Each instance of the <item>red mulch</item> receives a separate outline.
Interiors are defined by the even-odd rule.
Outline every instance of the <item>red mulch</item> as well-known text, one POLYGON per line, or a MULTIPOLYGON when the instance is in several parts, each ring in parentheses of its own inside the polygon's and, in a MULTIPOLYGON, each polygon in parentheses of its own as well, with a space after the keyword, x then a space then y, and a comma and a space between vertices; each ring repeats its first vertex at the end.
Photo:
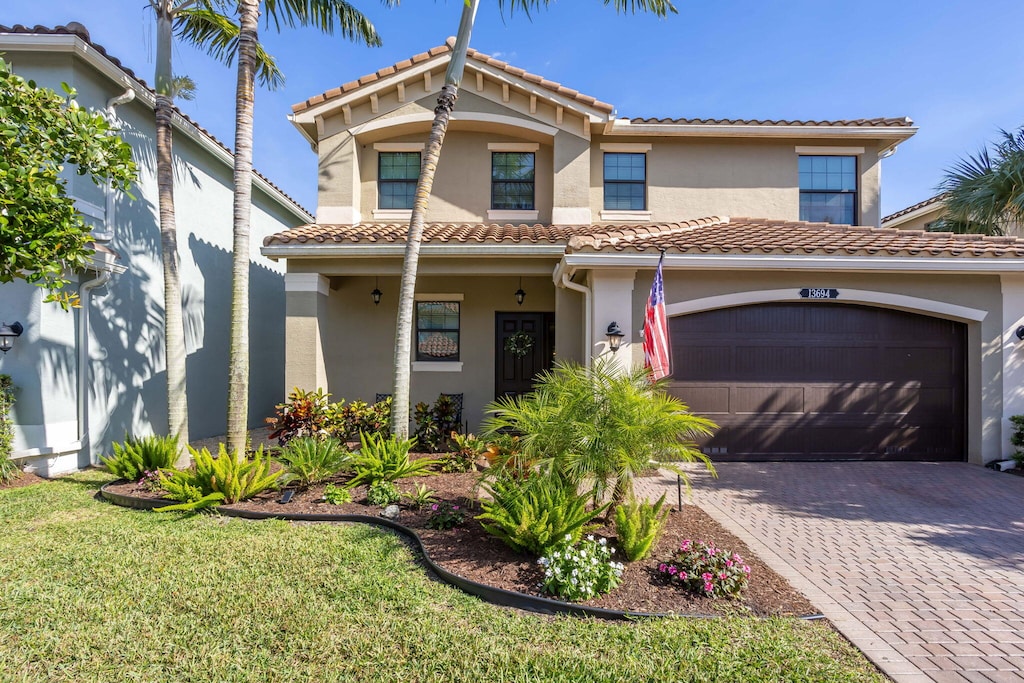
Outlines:
POLYGON ((6 483, 0 482, 0 490, 16 488, 46 482, 47 480, 32 473, 21 472, 21 474, 11 481, 6 483))
MULTIPOLYGON (((673 510, 669 516, 662 536, 648 559, 626 564, 621 584, 610 593, 584 603, 591 606, 630 611, 717 614, 733 614, 744 611, 756 615, 802 616, 817 613, 813 605, 782 578, 759 560, 743 543, 697 507, 687 504, 681 512, 673 510), (740 601, 715 600, 690 594, 660 581, 656 568, 659 563, 667 560, 684 538, 714 542, 717 547, 739 553, 752 570, 749 583, 740 601)), ((542 595, 538 586, 543 574, 535 558, 514 551, 499 540, 487 534, 472 516, 460 527, 445 532, 425 528, 428 511, 411 509, 404 501, 397 522, 416 531, 433 561, 453 573, 481 583, 533 595, 542 595)), ((298 513, 379 515, 382 508, 365 505, 366 486, 352 488, 353 504, 332 505, 322 501, 323 485, 318 485, 304 491, 297 491, 289 504, 279 504, 280 492, 269 492, 230 507, 258 511, 298 513)), ((462 505, 472 514, 480 513, 473 490, 480 476, 474 472, 411 478, 397 483, 401 492, 411 492, 419 482, 434 490, 437 499, 462 505)), ((118 493, 140 496, 159 497, 134 482, 107 487, 118 493)), ((593 533, 614 540, 614 527, 604 527, 593 533)))

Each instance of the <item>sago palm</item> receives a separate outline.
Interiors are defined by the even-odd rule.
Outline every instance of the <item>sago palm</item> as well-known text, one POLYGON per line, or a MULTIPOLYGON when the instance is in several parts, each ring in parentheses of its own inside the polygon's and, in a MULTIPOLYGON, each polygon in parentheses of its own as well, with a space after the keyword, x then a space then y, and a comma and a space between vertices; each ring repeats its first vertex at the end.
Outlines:
MULTIPOLYGON (((404 256, 396 324, 394 366, 395 375, 392 411, 392 432, 403 438, 408 435, 410 408, 410 400, 413 309, 419 254, 428 202, 443 143, 463 76, 470 41, 480 0, 465 0, 457 35, 445 76, 445 81, 438 98, 429 139, 425 148, 416 188, 404 256)), ((617 12, 650 12, 658 16, 677 12, 671 0, 603 0, 603 4, 614 6, 617 12)), ((549 0, 498 0, 498 7, 502 12, 507 7, 511 13, 517 10, 529 14, 529 10, 547 5, 549 0)))
POLYGON ((977 154, 960 160, 946 172, 939 189, 945 192, 945 214, 940 220, 940 228, 957 232, 971 232, 989 234, 1004 234, 1017 226, 1024 225, 1024 127, 1013 133, 1001 130, 1001 138, 991 155, 986 147, 977 154))

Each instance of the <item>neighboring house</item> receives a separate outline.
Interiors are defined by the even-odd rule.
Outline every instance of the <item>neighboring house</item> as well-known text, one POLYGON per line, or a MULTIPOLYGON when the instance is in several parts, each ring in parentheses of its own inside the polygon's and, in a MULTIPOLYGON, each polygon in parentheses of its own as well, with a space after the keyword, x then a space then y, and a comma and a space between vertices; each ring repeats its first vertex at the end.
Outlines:
MULTIPOLYGON (((0 26, 0 51, 18 74, 59 91, 62 80, 77 89, 79 105, 109 112, 118 120, 140 170, 134 199, 97 188, 90 179, 70 174, 69 192, 94 228, 98 249, 93 268, 78 277, 83 307, 70 312, 42 302, 44 291, 21 282, 0 286, 0 319, 21 322, 25 329, 12 350, 0 359, 0 372, 10 374, 18 388, 14 413, 16 425, 14 455, 39 474, 50 476, 92 464, 126 435, 167 432, 166 389, 163 354, 163 288, 155 170, 154 95, 145 83, 89 39, 89 34, 79 23, 53 29, 0 26)), ((231 296, 233 159, 229 149, 180 112, 174 119, 175 188, 186 343, 190 431, 193 439, 215 436, 226 432, 228 344, 231 296)), ((250 423, 259 424, 283 395, 283 274, 279 265, 257 255, 251 262, 251 317, 256 329, 251 350, 250 423)), ((309 221, 311 216, 264 177, 254 173, 252 224, 253 254, 266 235, 309 221)))
MULTIPOLYGON (((915 230, 936 231, 942 229, 937 220, 942 218, 945 211, 945 194, 940 194, 910 206, 887 216, 883 217, 881 224, 882 228, 891 228, 903 230, 915 230)), ((1019 237, 1024 236, 1024 231, 1017 223, 1010 223, 1006 229, 1006 234, 1019 237)))
MULTIPOLYGON (((673 346, 673 392, 723 427, 702 446, 714 458, 908 459, 989 461, 1007 452, 1008 415, 1024 412, 1024 350, 1014 331, 1024 320, 1024 241, 879 229, 880 160, 917 131, 906 118, 844 121, 771 121, 619 118, 610 105, 472 50, 432 192, 417 282, 412 401, 430 401, 442 392, 465 395, 464 419, 476 430, 488 400, 528 389, 533 374, 559 359, 582 362, 603 355, 620 364, 640 363, 643 313, 660 251, 665 250, 665 291, 673 346), (506 349, 506 339, 524 331, 534 344, 521 359, 506 349), (619 351, 611 353, 605 332, 613 321, 626 333, 619 351)), ((267 237, 263 255, 286 261, 286 385, 325 388, 339 398, 372 400, 391 391, 397 291, 413 190, 435 102, 451 52, 450 42, 293 106, 292 121, 319 154, 318 222, 267 237)))

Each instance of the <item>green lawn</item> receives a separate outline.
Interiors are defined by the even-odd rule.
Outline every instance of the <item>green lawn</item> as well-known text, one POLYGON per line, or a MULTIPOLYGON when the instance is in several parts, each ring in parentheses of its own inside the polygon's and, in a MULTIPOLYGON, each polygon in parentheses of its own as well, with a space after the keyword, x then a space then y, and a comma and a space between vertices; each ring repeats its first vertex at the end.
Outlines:
POLYGON ((520 613, 486 604, 432 579, 398 537, 364 526, 252 522, 209 516, 162 515, 119 508, 93 499, 97 489, 110 475, 92 472, 49 483, 0 492, 0 681, 622 681, 885 681, 860 654, 822 624, 779 619, 663 620, 623 624, 520 613))

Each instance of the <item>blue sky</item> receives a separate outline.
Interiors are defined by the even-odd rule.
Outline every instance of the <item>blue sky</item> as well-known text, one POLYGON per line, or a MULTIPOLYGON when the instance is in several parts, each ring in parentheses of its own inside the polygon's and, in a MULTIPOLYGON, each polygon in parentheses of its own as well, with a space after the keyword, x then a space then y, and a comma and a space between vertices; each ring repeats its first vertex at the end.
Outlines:
MULTIPOLYGON (((1000 128, 1010 130, 1024 125, 1024 50, 1019 49, 1019 27, 1024 24, 1024 2, 1017 0, 861 0, 843 3, 802 0, 677 0, 678 14, 662 20, 647 16, 619 15, 595 0, 562 0, 534 13, 531 21, 521 14, 501 18, 495 0, 484 0, 471 46, 615 105, 618 115, 629 117, 779 118, 813 119, 910 116, 921 131, 883 164, 883 215, 931 196, 944 168, 996 137, 1000 128)), ((288 78, 283 90, 257 92, 255 166, 311 211, 316 205, 316 157, 286 118, 292 104, 442 43, 458 27, 460 0, 408 0, 390 11, 374 1, 355 3, 374 21, 386 44, 374 50, 302 29, 276 34, 261 25, 261 38, 288 78)), ((144 0, 1 0, 0 24, 57 25, 76 20, 88 27, 93 39, 151 84, 153 79, 153 20, 144 0)), ((233 143, 234 72, 186 45, 176 47, 175 73, 191 75, 200 85, 196 101, 178 103, 183 110, 231 147, 233 143)))

